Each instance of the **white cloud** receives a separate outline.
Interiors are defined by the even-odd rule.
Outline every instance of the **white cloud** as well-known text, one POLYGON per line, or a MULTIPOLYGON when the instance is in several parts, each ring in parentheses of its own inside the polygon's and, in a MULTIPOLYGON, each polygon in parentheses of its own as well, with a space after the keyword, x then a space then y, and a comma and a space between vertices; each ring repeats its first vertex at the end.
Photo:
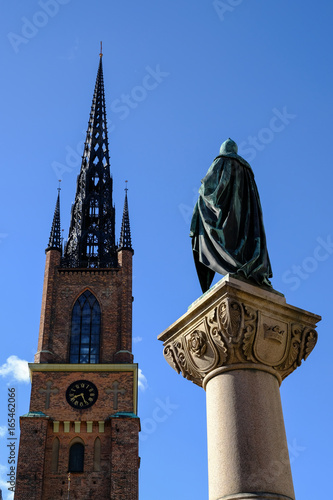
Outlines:
POLYGON ((2 489, 3 499, 6 500, 13 500, 14 496, 13 492, 8 491, 8 485, 6 477, 6 475, 8 472, 8 467, 1 464, 0 465, 0 489, 2 489))
POLYGON ((133 341, 134 343, 138 343, 142 341, 143 340, 142 337, 138 336, 134 337, 133 336, 133 341))
POLYGON ((0 480, 0 488, 2 489, 3 499, 6 500, 13 500, 14 498, 14 493, 8 491, 8 484, 6 481, 0 480))
POLYGON ((146 378, 141 369, 139 369, 138 372, 138 386, 141 391, 145 391, 147 389, 148 385, 147 379, 146 378))
POLYGON ((0 426, 0 438, 5 436, 7 432, 7 427, 5 426, 0 426))
POLYGON ((0 376, 5 377, 10 377, 19 382, 29 382, 30 380, 29 375, 28 362, 20 359, 17 356, 13 355, 8 357, 6 361, 0 368, 0 376))

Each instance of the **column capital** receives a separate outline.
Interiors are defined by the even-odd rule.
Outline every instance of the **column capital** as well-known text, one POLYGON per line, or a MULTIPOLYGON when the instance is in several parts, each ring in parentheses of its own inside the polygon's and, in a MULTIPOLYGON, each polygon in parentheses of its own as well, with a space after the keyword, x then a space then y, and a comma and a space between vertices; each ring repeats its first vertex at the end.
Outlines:
POLYGON ((205 383, 216 374, 235 369, 251 369, 268 371, 276 376, 280 382, 297 368, 309 356, 317 341, 316 323, 322 319, 317 315, 287 304, 284 296, 276 291, 250 284, 233 276, 227 275, 189 307, 187 312, 158 337, 164 344, 164 357, 171 367, 196 384, 205 388, 205 383))

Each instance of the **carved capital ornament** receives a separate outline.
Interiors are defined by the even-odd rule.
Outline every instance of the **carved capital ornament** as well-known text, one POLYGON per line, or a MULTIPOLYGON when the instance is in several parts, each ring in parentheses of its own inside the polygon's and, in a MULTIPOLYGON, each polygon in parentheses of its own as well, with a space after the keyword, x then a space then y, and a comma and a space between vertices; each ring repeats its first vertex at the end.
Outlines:
POLYGON ((164 357, 171 367, 196 384, 205 387, 205 383, 217 372, 239 369, 258 369, 273 373, 280 382, 296 369, 309 356, 317 341, 316 323, 320 320, 319 316, 286 304, 285 297, 278 293, 254 286, 228 275, 189 307, 189 311, 159 336, 164 343, 164 357))

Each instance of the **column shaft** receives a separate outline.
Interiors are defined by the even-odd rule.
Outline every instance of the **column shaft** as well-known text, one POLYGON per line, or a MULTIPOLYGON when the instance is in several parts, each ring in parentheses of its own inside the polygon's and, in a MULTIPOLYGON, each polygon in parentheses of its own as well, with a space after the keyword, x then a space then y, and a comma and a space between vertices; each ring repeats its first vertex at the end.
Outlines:
POLYGON ((208 456, 209 490, 209 500, 243 500, 247 499, 295 500, 280 397, 278 380, 274 375, 265 371, 246 369, 240 369, 218 374, 207 382, 206 390, 207 402, 208 456))

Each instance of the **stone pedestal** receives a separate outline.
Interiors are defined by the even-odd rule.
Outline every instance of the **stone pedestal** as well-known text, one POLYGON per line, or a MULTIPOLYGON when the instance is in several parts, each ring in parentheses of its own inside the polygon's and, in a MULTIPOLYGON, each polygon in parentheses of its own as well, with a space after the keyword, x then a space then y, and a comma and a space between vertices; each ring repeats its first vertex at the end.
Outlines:
POLYGON ((209 500, 295 500, 279 390, 280 382, 299 366, 308 356, 314 347, 317 339, 315 328, 321 317, 287 304, 284 297, 279 293, 251 285, 228 275, 192 304, 185 314, 158 337, 164 344, 164 355, 170 366, 185 377, 206 390, 207 408, 209 500))

